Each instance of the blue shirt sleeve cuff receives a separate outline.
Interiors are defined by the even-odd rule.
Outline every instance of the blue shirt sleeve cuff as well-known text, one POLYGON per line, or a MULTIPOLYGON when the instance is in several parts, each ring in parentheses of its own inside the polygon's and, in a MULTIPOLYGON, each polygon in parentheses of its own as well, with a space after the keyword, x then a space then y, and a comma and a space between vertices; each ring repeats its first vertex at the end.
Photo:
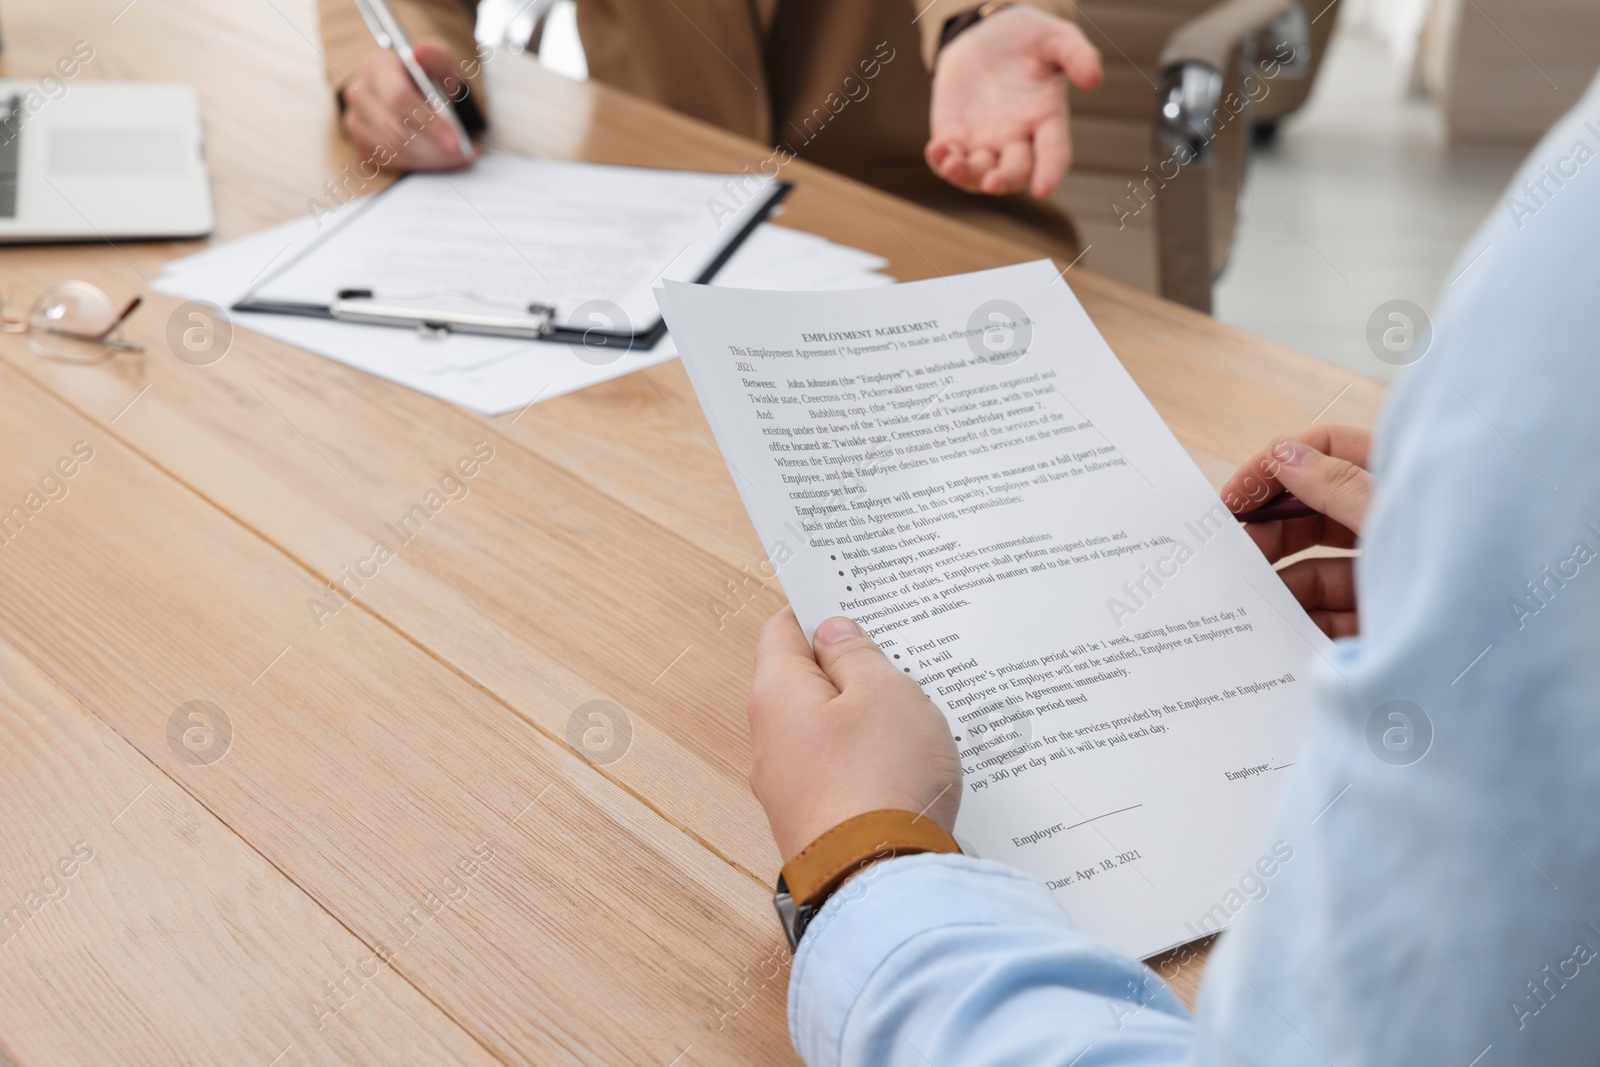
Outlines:
POLYGON ((1037 945, 1049 942, 1055 962, 1071 964, 1055 972, 1061 988, 1112 998, 1129 997, 1128 986, 1137 984, 1140 999, 1171 1019, 1186 1014, 1172 993, 1146 967, 1082 935, 1041 884, 1007 866, 960 855, 922 854, 874 864, 846 884, 825 904, 803 937, 793 965, 788 1003, 792 1041, 810 1067, 839 1063, 841 1043, 853 1012, 875 978, 897 983, 892 960, 898 950, 926 934, 964 929, 974 935, 944 942, 939 950, 945 955, 973 952, 975 961, 996 934, 1037 945))

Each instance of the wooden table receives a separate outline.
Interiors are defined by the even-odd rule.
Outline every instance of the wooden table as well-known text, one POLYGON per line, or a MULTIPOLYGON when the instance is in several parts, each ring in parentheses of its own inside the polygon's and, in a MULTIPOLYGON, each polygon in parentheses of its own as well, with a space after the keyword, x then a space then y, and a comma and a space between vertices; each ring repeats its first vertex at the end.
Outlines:
MULTIPOLYGON (((147 299, 130 328, 151 358, 86 368, 41 361, 16 337, 0 338, 0 509, 42 501, 0 552, 0 1063, 293 1065, 302 1063, 767 1064, 794 1062, 785 1027, 786 952, 769 901, 778 857, 748 785, 744 704, 756 631, 784 598, 757 576, 762 554, 680 365, 670 364, 507 417, 484 419, 276 342, 240 332, 223 360, 201 368, 176 359, 164 338, 177 302, 147 289, 163 263, 199 245, 103 245, 3 251, 5 294, 20 303, 67 276, 147 299), (492 456, 375 578, 355 587, 345 571, 473 450, 492 456), (627 709, 633 740, 622 759, 595 766, 567 741, 575 708, 600 699, 627 709), (221 707, 232 729, 201 763, 176 739, 193 700, 221 707), (76 448, 51 496, 27 496, 76 448)), ((79 76, 184 79, 204 94, 222 242, 295 217, 356 159, 336 134, 310 0, 34 0, 6 4, 6 77, 36 77, 81 38, 96 52, 79 76)), ((1075 268, 1066 276, 1110 343, 1213 479, 1275 434, 1319 419, 1370 423, 1380 387, 1075 268)), ((767 150, 595 86, 573 84, 507 54, 489 63, 499 145, 522 152, 595 161, 736 170, 767 150)), ((782 222, 885 255, 902 280, 1032 259, 1029 252, 800 163, 786 172, 799 185, 782 222)), ((1193 965, 1176 982, 1192 994, 1193 965)))

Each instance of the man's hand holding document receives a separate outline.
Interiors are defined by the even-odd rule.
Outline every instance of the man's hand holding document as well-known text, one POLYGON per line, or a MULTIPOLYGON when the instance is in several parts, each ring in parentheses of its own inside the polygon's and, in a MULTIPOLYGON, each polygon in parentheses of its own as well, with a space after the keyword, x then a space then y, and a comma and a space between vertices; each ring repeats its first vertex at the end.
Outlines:
POLYGON ((1084 931, 1143 957, 1224 927, 1269 867, 1292 862, 1292 851, 1263 838, 1280 786, 1304 739, 1307 669, 1335 670, 1332 646, 1284 587, 1112 353, 1055 269, 1042 262, 866 291, 814 293, 756 292, 669 282, 657 297, 752 520, 807 637, 828 617, 851 616, 944 713, 962 768, 957 836, 967 851, 1014 865, 1039 878, 1084 931))

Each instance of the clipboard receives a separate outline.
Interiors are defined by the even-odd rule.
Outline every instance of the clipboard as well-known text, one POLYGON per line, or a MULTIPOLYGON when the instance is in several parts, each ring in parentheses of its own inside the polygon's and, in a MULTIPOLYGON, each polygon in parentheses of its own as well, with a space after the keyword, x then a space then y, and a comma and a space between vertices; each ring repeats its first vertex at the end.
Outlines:
MULTIPOLYGON (((553 342, 594 348, 651 349, 668 331, 658 309, 649 325, 642 329, 618 329, 613 317, 602 310, 588 310, 578 322, 558 319, 560 308, 533 298, 526 302, 496 301, 443 287, 433 290, 388 291, 352 276, 348 287, 338 289, 326 303, 276 299, 257 295, 308 257, 418 176, 408 175, 387 190, 343 209, 350 214, 261 280, 231 306, 234 311, 288 315, 411 329, 425 336, 442 338, 457 333, 553 342)), ((708 283, 757 227, 772 216, 794 185, 773 179, 758 202, 746 202, 736 225, 691 281, 708 283)), ((590 304, 610 305, 610 294, 598 293, 575 309, 581 311, 590 304)), ((731 176, 701 175, 707 179, 731 176)))

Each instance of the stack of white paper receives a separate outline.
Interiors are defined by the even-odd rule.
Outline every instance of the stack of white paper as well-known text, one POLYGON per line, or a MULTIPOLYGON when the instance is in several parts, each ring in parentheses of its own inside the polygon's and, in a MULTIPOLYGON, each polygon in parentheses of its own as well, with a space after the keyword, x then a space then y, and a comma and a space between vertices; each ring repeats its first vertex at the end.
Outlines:
MULTIPOLYGON (((634 350, 605 363, 592 362, 606 355, 563 344, 461 335, 433 340, 399 328, 353 324, 293 316, 229 311, 233 323, 483 414, 499 414, 597 384, 675 358, 677 351, 669 336, 647 351, 634 350)), ((717 273, 714 284, 751 289, 829 290, 887 285, 894 279, 877 272, 888 264, 879 257, 795 230, 762 223, 717 273)), ((320 235, 315 220, 308 217, 169 263, 152 288, 185 299, 206 301, 227 309, 271 270, 287 262, 320 235)))

